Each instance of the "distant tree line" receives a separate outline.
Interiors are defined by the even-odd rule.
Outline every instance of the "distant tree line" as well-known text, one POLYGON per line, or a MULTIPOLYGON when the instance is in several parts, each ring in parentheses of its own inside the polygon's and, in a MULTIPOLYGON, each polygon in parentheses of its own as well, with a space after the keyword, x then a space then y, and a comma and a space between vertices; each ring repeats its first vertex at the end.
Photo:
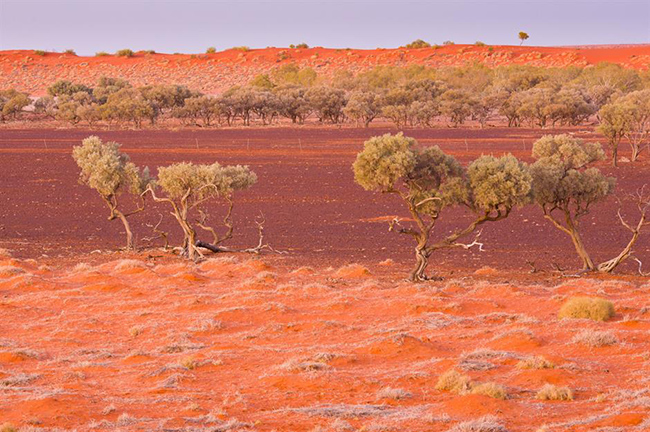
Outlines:
MULTIPOLYGON (((33 101, 33 116, 64 121, 72 125, 84 124, 92 127, 101 122, 109 126, 131 125, 138 128, 172 118, 186 126, 209 127, 276 123, 283 118, 300 125, 311 119, 320 123, 340 125, 347 122, 367 127, 379 118, 393 123, 398 129, 409 127, 431 127, 440 122, 456 127, 475 120, 482 128, 493 122, 505 122, 510 127, 528 126, 542 128, 579 125, 589 120, 599 122, 599 131, 607 137, 615 160, 619 144, 626 140, 631 147, 633 161, 647 148, 650 125, 650 71, 638 71, 607 63, 591 67, 546 68, 518 65, 490 68, 480 65, 434 69, 422 66, 398 67, 381 66, 355 75, 348 71, 340 71, 330 78, 319 76, 312 68, 301 68, 293 64, 284 65, 267 74, 258 75, 246 85, 232 87, 220 95, 205 95, 179 85, 152 85, 135 88, 126 80, 102 77, 94 88, 62 80, 48 88, 48 95, 33 101)), ((14 90, 0 91, 0 121, 17 119, 32 102, 28 95, 14 90)))

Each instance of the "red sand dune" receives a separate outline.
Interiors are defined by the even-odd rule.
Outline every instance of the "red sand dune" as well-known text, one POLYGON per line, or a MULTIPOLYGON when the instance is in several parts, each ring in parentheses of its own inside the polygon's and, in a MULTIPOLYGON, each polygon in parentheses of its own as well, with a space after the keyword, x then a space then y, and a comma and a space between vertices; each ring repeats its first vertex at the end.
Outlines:
POLYGON ((206 93, 218 93, 235 84, 244 84, 258 74, 267 72, 283 64, 292 63, 313 68, 320 74, 328 76, 341 69, 357 72, 379 65, 393 65, 400 66, 419 64, 433 67, 456 66, 478 62, 490 66, 509 64, 525 64, 548 67, 583 66, 592 65, 602 62, 613 62, 629 68, 647 69, 650 64, 650 45, 621 45, 589 47, 542 47, 451 45, 437 48, 409 49, 402 48, 369 50, 316 48, 302 49, 269 48, 244 51, 228 50, 211 54, 148 54, 140 52, 131 58, 110 56, 86 57, 51 52, 41 57, 30 50, 0 51, 0 88, 15 88, 36 95, 44 94, 47 87, 58 79, 65 79, 92 85, 102 76, 113 76, 125 78, 138 85, 169 83, 181 84, 206 93))

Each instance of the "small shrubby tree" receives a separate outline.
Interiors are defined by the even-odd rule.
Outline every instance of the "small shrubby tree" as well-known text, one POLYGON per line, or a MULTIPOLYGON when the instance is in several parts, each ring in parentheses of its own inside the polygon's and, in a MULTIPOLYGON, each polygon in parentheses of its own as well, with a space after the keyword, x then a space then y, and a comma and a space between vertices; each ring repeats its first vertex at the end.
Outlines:
POLYGON ((520 45, 522 45, 525 40, 529 39, 529 35, 525 32, 524 31, 520 31, 518 34, 518 38, 519 38, 521 42, 520 45))
POLYGON ((0 91, 0 121, 5 121, 6 118, 10 117, 17 118, 18 116, 26 106, 30 105, 31 101, 28 94, 16 91, 15 89, 6 90, 0 91))
POLYGON ((97 191, 110 209, 109 220, 120 219, 124 226, 127 238, 126 249, 130 250, 134 248, 133 236, 127 217, 144 210, 144 201, 139 197, 151 183, 148 168, 140 169, 130 161, 129 156, 119 151, 120 144, 113 142, 104 143, 98 136, 90 136, 82 141, 82 146, 74 146, 72 156, 81 170, 79 182, 97 191), (124 213, 118 200, 119 196, 125 192, 140 198, 140 204, 137 209, 124 213))
POLYGON ((363 151, 359 153, 353 167, 356 182, 366 190, 398 195, 405 203, 414 222, 412 227, 402 227, 397 218, 390 225, 391 230, 413 236, 416 242, 415 252, 416 265, 410 274, 410 280, 417 281, 426 279, 425 271, 431 254, 438 249, 459 247, 468 248, 479 243, 466 244, 460 243, 459 239, 473 232, 485 222, 501 220, 509 215, 513 207, 525 203, 530 193, 531 179, 526 166, 511 155, 499 157, 485 156, 473 161, 466 170, 453 156, 445 154, 439 147, 420 147, 415 139, 400 134, 394 135, 388 134, 372 138, 365 142, 363 151), (431 234, 443 210, 454 205, 464 206, 474 214, 472 222, 465 227, 431 243, 431 234))
POLYGON ((593 205, 604 199, 614 191, 615 179, 604 175, 596 168, 588 167, 592 163, 605 159, 605 155, 599 143, 586 143, 569 135, 544 136, 534 143, 532 153, 536 161, 530 168, 533 182, 533 200, 542 210, 544 215, 553 225, 571 238, 577 253, 581 259, 585 270, 592 270, 596 267, 583 242, 579 227, 580 219, 590 211, 593 205))
POLYGON ((629 118, 627 109, 623 105, 616 103, 610 103, 603 106, 599 111, 600 123, 596 130, 607 138, 608 143, 612 153, 612 163, 614 167, 618 166, 618 153, 620 142, 626 134, 629 128, 629 118))
POLYGON ((234 203, 234 195, 236 191, 247 189, 257 181, 257 176, 246 166, 222 166, 217 163, 209 165, 199 165, 185 162, 159 168, 158 177, 156 184, 150 184, 148 190, 155 201, 167 203, 171 207, 173 215, 183 231, 184 236, 181 255, 195 261, 200 259, 202 255, 198 248, 195 228, 190 219, 192 212, 198 213, 201 219, 196 223, 199 227, 212 233, 213 239, 211 246, 215 247, 232 236, 233 231, 232 214, 234 203), (207 214, 204 208, 206 202, 221 199, 227 203, 228 207, 226 215, 223 220, 226 231, 222 236, 218 235, 215 229, 207 225, 207 214), (164 194, 162 197, 157 196, 155 190, 158 186, 164 194))

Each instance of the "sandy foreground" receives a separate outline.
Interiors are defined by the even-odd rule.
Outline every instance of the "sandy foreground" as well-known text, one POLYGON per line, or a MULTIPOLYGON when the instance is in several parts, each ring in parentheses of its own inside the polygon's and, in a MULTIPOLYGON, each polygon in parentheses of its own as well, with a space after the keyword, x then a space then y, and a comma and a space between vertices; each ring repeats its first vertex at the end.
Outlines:
POLYGON ((294 267, 278 256, 223 255, 195 265, 156 249, 138 254, 103 253, 79 257, 78 264, 54 260, 14 259, 5 251, 0 259, 0 419, 24 430, 355 431, 467 431, 650 431, 650 281, 642 277, 568 278, 548 274, 534 283, 486 266, 464 276, 420 284, 402 281, 403 269, 388 261, 369 267, 353 264, 337 268, 294 267), (608 322, 557 319, 558 309, 568 297, 577 295, 599 296, 613 301, 617 315, 608 322), (435 390, 439 376, 451 368, 469 376, 474 384, 492 382, 504 387, 504 400, 484 395, 435 390), (539 401, 535 395, 546 383, 570 388, 573 401, 539 401), (549 363, 545 369, 525 369, 524 363, 542 355, 549 363), (462 422, 478 421, 501 429, 471 429, 462 422))

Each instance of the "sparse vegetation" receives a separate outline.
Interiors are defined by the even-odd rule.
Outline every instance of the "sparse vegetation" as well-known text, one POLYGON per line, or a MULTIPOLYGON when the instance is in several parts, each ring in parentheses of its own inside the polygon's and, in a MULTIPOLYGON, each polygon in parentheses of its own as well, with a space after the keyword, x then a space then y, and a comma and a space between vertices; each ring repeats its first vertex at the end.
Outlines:
POLYGON ((445 391, 449 391, 455 393, 464 393, 470 391, 471 387, 471 380, 469 376, 462 374, 455 370, 451 369, 440 375, 434 389, 445 391))
POLYGON ((126 58, 132 57, 134 56, 134 52, 130 49, 121 49, 116 52, 115 55, 119 57, 128 57, 126 58))
POLYGON ((46 51, 42 50, 34 50, 34 54, 40 56, 44 56, 46 55, 46 51))
POLYGON ((550 400, 563 401, 569 401, 573 400, 573 394, 571 390, 567 387, 562 387, 556 386, 552 384, 546 384, 537 392, 536 397, 537 399, 546 401, 550 400))
POLYGON ((600 347, 613 345, 619 342, 614 334, 608 331, 584 330, 574 336, 571 342, 586 345, 592 347, 600 347))
POLYGON ((529 39, 529 35, 525 32, 524 31, 520 31, 518 34, 518 38, 521 40, 520 45, 522 45, 525 40, 529 39))
POLYGON ((149 183, 147 190, 152 196, 155 201, 166 203, 171 207, 172 212, 183 232, 184 237, 180 255, 195 261, 199 260, 204 255, 198 250, 196 232, 190 217, 190 212, 195 212, 199 214, 199 218, 195 225, 213 235, 212 243, 206 244, 216 248, 223 242, 231 238, 234 228, 232 217, 235 192, 249 188, 257 181, 257 176, 246 166, 222 166, 216 162, 210 165, 196 165, 192 163, 180 163, 158 168, 158 180, 154 183, 149 183), (208 215, 204 207, 205 202, 222 199, 227 204, 227 211, 223 221, 225 233, 219 235, 215 229, 207 224, 208 215), (165 195, 159 198, 155 191, 159 187, 165 195))
POLYGON ((98 57, 106 56, 110 55, 109 53, 102 51, 98 51, 100 52, 96 52, 95 56, 98 57))
POLYGON ((250 51, 250 48, 247 46, 236 46, 231 48, 231 50, 233 50, 245 52, 250 51))
POLYGON ((506 389, 502 385, 492 382, 486 382, 484 383, 479 383, 472 386, 471 391, 472 394, 478 394, 488 396, 497 399, 507 399, 507 394, 506 389))
POLYGON ((135 247, 132 232, 128 221, 128 217, 144 210, 144 201, 140 200, 140 196, 151 183, 148 168, 141 169, 131 162, 129 156, 119 151, 120 144, 113 142, 103 143, 99 137, 91 136, 83 140, 82 145, 73 148, 73 158, 81 170, 79 181, 98 192, 110 210, 109 220, 119 219, 122 223, 126 232, 126 249, 131 251, 135 247), (134 210, 127 213, 122 210, 118 199, 125 191, 139 198, 140 205, 134 210))
POLYGON ((206 50, 206 52, 207 54, 216 53, 216 47, 208 47, 206 50))
POLYGON ((566 301, 562 306, 559 312, 559 318, 567 318, 588 319, 596 321, 606 321, 614 316, 614 305, 609 301, 601 298, 581 297, 573 297, 566 301))
POLYGON ((63 52, 65 53, 63 54, 76 55, 76 52, 72 49, 67 49, 63 52))
POLYGON ((455 158, 444 153, 438 146, 428 147, 419 146, 416 140, 400 134, 394 135, 388 134, 365 141, 363 152, 359 153, 353 167, 356 182, 365 189, 399 196, 405 203, 414 223, 411 227, 402 226, 398 217, 390 223, 390 229, 413 237, 416 241, 416 265, 410 275, 412 281, 427 280, 425 273, 429 258, 434 251, 449 248, 468 248, 482 245, 476 240, 470 244, 460 243, 459 239, 472 233, 484 223, 498 221, 507 217, 514 206, 524 204, 528 199, 531 187, 531 179, 526 166, 511 155, 500 157, 484 156, 472 162, 466 170, 455 158), (454 205, 462 206, 473 212, 473 220, 469 225, 446 236, 431 244, 430 239, 432 231, 443 210, 454 205))
POLYGON ((406 45, 402 48, 413 49, 427 48, 431 47, 431 44, 421 39, 418 39, 406 45))
POLYGON ((519 369, 550 369, 555 367, 555 365, 542 356, 530 356, 518 362, 516 366, 519 369))

